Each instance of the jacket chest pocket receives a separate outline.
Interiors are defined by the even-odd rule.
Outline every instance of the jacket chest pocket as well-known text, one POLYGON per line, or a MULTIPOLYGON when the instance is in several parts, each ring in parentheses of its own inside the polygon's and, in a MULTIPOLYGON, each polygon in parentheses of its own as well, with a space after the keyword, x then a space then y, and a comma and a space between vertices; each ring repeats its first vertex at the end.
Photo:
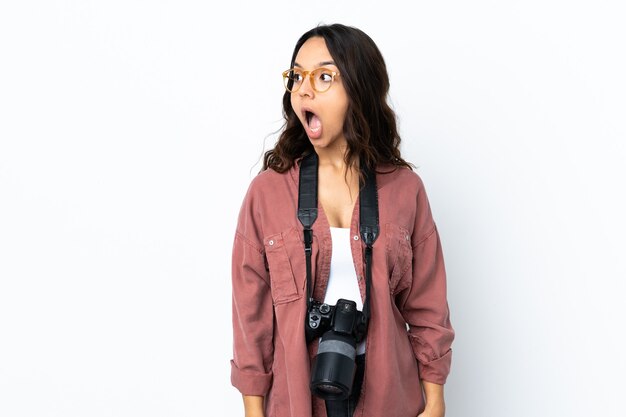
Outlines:
POLYGON ((411 274, 408 273, 412 263, 412 256, 411 237, 409 231, 402 227, 392 223, 387 223, 385 226, 386 248, 387 262, 389 277, 389 288, 391 294, 395 294, 409 287, 411 283, 411 274))
POLYGON ((271 286, 271 291, 274 304, 279 304, 289 302, 300 298, 302 295, 298 290, 297 282, 294 275, 295 265, 292 263, 297 260, 290 258, 290 254, 299 248, 304 255, 304 247, 300 248, 300 241, 296 234, 297 230, 293 228, 284 232, 271 235, 264 239, 265 252, 268 266, 271 286))

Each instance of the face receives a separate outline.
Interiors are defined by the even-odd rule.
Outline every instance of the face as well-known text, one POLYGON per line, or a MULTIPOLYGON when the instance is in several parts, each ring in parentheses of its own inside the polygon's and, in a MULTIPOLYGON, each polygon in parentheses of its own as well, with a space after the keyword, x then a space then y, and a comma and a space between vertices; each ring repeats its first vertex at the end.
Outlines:
MULTIPOLYGON (((324 148, 330 149, 343 147, 347 144, 343 132, 343 125, 349 102, 347 94, 341 81, 341 75, 337 75, 328 90, 322 93, 316 92, 311 84, 309 77, 307 76, 299 89, 291 94, 291 104, 296 114, 303 126, 309 139, 315 148, 319 149, 324 148)), ((322 66, 338 73, 340 72, 326 46, 325 40, 321 37, 312 37, 303 44, 296 56, 294 67, 304 71, 311 71, 322 66)))

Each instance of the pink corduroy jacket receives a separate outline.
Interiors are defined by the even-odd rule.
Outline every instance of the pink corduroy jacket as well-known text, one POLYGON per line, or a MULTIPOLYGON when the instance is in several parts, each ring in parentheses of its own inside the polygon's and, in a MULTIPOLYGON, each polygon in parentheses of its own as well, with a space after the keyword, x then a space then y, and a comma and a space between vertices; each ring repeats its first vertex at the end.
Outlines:
MULTIPOLYGON (((380 235, 373 245, 371 315, 366 341, 366 366, 361 394, 354 417, 416 417, 426 406, 419 379, 444 385, 450 370, 454 331, 451 324, 446 292, 446 275, 441 244, 424 185, 418 174, 407 168, 380 165, 377 169, 380 235)), ((306 274, 302 226, 297 217, 299 160, 291 169, 281 174, 271 169, 261 172, 251 181, 239 213, 232 254, 232 293, 233 359, 231 363, 231 382, 242 394, 265 396, 265 417, 326 417, 324 401, 311 394, 309 387, 311 361, 317 350, 318 340, 306 346, 304 324, 306 306, 306 274)), ((329 277, 332 250, 330 228, 322 207, 318 202, 318 217, 313 226, 312 273, 315 300, 323 300, 329 277)), ((351 249, 362 298, 365 298, 363 246, 359 232, 359 204, 356 200, 351 221, 351 249)))

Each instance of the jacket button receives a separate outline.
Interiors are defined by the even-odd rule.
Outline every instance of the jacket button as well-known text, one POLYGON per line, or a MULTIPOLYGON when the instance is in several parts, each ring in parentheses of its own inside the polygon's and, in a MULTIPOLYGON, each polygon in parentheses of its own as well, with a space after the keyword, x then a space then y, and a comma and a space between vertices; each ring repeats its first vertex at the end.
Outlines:
POLYGON ((354 235, 353 238, 355 241, 358 240, 359 240, 359 236, 358 235, 354 235))
POLYGON ((273 240, 269 240, 269 242, 268 242, 271 247, 274 243, 274 241, 273 240))

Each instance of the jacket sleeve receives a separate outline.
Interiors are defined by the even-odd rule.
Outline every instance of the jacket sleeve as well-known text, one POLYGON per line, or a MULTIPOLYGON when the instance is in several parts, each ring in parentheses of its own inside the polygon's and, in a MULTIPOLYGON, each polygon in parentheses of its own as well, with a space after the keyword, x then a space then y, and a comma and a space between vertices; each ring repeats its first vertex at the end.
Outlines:
POLYGON ((231 382, 243 395, 256 395, 265 396, 269 390, 272 379, 273 349, 273 309, 268 272, 267 272, 260 228, 258 224, 259 218, 254 207, 254 200, 249 189, 241 208, 232 251, 232 313, 233 335, 233 358, 231 362, 231 382))
POLYGON ((433 219, 424 186, 420 179, 417 195, 416 217, 412 239, 412 253, 413 257, 411 286, 401 294, 399 305, 403 316, 408 325, 409 338, 418 364, 421 379, 438 384, 444 384, 450 371, 452 352, 451 346, 455 334, 451 323, 447 295, 446 274, 441 244, 436 225, 433 219))

